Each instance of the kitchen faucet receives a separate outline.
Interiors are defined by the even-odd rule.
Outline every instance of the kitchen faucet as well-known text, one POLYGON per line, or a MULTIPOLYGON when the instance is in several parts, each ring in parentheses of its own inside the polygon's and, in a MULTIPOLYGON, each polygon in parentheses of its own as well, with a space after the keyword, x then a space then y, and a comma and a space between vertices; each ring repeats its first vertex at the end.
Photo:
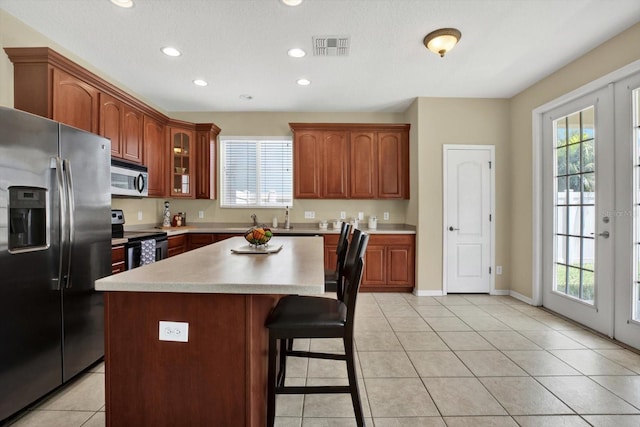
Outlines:
POLYGON ((251 217, 253 221, 253 225, 256 226, 258 225, 257 219, 257 215, 255 213, 251 215, 251 217))

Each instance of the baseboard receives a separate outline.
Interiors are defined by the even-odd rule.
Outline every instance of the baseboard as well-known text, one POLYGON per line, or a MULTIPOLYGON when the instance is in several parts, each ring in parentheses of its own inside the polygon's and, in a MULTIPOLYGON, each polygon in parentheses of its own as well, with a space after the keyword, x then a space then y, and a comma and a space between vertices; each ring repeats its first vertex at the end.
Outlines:
POLYGON ((420 290, 414 289, 413 294, 417 296, 443 296, 443 294, 442 290, 420 290))
POLYGON ((495 289, 489 293, 491 294, 489 295, 504 296, 510 295, 510 291, 508 290, 495 290, 495 289))
POLYGON ((511 290, 510 292, 509 290, 509 295, 517 299, 530 305, 533 305, 533 299, 529 297, 527 297, 515 291, 511 290))

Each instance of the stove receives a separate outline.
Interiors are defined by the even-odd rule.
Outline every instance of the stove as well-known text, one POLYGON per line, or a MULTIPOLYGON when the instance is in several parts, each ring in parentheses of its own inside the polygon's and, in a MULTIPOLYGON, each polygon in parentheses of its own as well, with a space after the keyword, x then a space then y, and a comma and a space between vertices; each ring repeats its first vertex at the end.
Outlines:
POLYGON ((125 245, 125 265, 127 270, 138 267, 147 263, 161 260, 167 257, 168 249, 167 233, 159 230, 141 231, 124 231, 125 218, 122 210, 112 210, 111 216, 112 230, 112 238, 126 238, 127 242, 125 245), (153 255, 153 247, 151 247, 151 253, 145 253, 150 250, 148 243, 143 246, 143 242, 155 239, 155 258, 153 255))

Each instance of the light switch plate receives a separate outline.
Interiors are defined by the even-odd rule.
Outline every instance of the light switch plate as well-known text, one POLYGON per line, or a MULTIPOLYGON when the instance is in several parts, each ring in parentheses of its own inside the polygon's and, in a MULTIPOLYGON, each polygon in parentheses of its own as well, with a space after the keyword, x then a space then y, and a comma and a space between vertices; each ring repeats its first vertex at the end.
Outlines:
POLYGON ((345 211, 341 211, 340 214, 340 219, 346 219, 346 213, 345 211))
POLYGON ((315 211, 305 211, 304 215, 305 219, 314 219, 315 217, 315 211))
POLYGON ((188 342, 188 334, 189 326, 188 322, 160 321, 159 324, 159 340, 162 341, 188 342))
POLYGON ((142 211, 138 211, 138 215, 137 216, 139 221, 141 221, 143 218, 143 213, 142 211))
POLYGON ((363 219, 364 221, 364 212, 358 212, 358 220, 362 221, 363 219))
POLYGON ((389 212, 384 212, 383 215, 383 220, 389 220, 389 212))
POLYGON ((204 211, 200 210, 199 212, 198 210, 198 216, 200 219, 204 218, 204 211))

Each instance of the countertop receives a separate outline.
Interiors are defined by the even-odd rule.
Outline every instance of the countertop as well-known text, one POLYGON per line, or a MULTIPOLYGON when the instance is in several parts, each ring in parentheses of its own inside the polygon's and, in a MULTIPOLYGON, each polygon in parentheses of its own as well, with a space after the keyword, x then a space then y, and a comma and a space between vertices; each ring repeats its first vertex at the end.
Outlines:
MULTIPOLYGON (((142 231, 151 230, 156 231, 159 229, 166 231, 168 236, 192 233, 242 233, 249 229, 251 225, 244 223, 194 223, 184 227, 172 227, 166 228, 149 225, 125 227, 126 231, 142 231)), ((325 230, 320 229, 317 223, 294 223, 290 229, 285 229, 281 227, 274 228, 266 224, 273 232, 275 236, 298 235, 314 235, 335 234, 339 233, 340 229, 333 229, 331 225, 325 230)), ((370 229, 364 224, 359 227, 361 230, 371 234, 415 234, 415 226, 403 224, 379 224, 376 229, 370 229)), ((127 239, 112 239, 112 245, 127 243, 127 239)))
POLYGON ((276 247, 282 244, 282 249, 276 254, 234 254, 230 250, 248 246, 243 237, 235 237, 150 264, 100 279, 96 281, 96 291, 158 292, 173 293, 276 294, 301 294, 310 295, 324 292, 324 240, 318 236, 300 237, 273 236, 269 246, 276 247))

